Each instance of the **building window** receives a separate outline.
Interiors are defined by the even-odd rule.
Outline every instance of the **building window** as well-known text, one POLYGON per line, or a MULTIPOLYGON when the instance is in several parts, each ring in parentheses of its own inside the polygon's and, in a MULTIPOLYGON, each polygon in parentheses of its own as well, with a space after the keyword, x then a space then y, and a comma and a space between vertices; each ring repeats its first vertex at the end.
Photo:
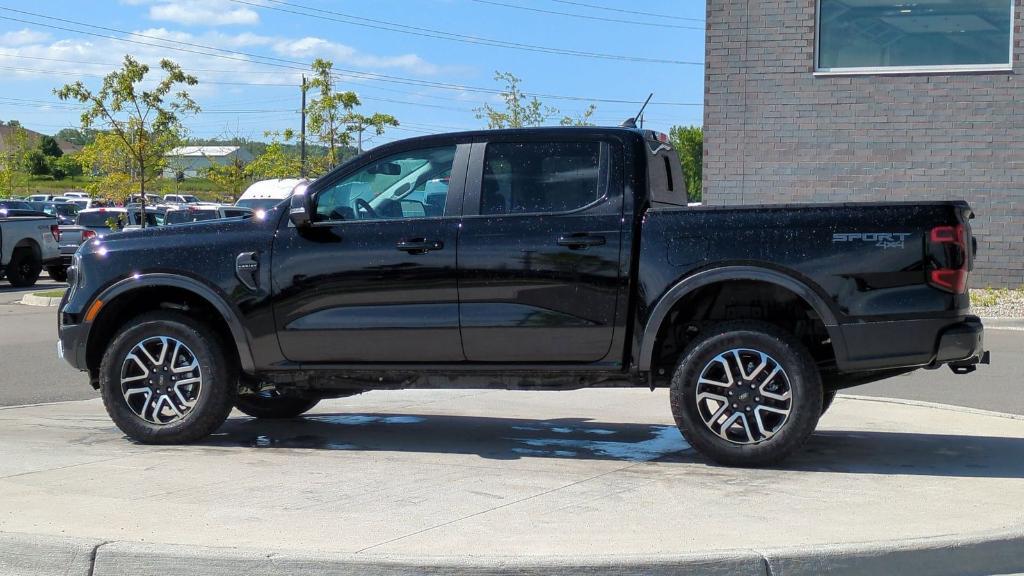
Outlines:
POLYGON ((1012 40, 1013 0, 818 0, 817 71, 828 73, 982 70, 1006 70, 1012 68, 1012 40))

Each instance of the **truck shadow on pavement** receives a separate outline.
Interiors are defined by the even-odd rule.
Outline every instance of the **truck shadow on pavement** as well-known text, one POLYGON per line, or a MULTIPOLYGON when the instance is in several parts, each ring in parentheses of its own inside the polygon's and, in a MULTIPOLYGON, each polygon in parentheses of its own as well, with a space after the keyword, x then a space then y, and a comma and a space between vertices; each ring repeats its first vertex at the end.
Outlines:
MULTIPOLYGON (((702 464, 707 462, 688 445, 674 426, 596 422, 585 419, 540 420, 446 415, 408 415, 385 413, 361 413, 357 414, 311 414, 295 419, 274 421, 235 417, 200 445, 270 449, 310 449, 453 454, 475 454, 488 459, 510 460, 526 457, 702 464)), ((960 477, 1024 478, 1024 438, 892 432, 823 430, 815 433, 801 451, 776 468, 782 470, 858 474, 893 474, 960 477)))

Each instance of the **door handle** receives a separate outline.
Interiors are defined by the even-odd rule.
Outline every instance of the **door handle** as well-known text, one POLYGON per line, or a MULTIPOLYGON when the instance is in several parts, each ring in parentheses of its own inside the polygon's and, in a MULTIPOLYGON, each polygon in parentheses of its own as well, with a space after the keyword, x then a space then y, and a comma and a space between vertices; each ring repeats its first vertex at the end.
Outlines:
POLYGON ((424 254, 428 252, 443 249, 444 245, 443 241, 433 240, 429 240, 422 238, 416 238, 414 239, 404 239, 397 242, 396 247, 398 250, 407 252, 410 254, 424 254))
POLYGON ((593 246, 600 246, 606 244, 606 237, 598 235, 593 235, 586 233, 576 233, 560 236, 557 241, 557 245, 568 247, 573 250, 584 249, 593 246))

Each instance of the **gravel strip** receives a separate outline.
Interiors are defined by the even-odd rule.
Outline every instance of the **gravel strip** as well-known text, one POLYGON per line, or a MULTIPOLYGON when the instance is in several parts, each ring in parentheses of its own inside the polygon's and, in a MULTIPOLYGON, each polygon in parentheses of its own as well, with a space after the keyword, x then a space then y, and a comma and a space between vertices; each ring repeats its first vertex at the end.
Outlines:
POLYGON ((1017 290, 1002 290, 998 291, 984 290, 972 290, 972 294, 978 292, 996 295, 996 301, 994 304, 982 306, 972 306, 972 313, 982 317, 999 318, 1024 318, 1024 289, 1017 290))

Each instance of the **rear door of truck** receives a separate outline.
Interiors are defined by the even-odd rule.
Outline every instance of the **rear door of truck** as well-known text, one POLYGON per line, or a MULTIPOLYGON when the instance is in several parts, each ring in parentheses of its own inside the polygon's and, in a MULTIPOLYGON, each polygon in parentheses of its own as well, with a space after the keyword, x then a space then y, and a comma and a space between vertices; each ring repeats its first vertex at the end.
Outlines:
POLYGON ((459 241, 458 266, 462 342, 467 361, 505 363, 594 363, 608 358, 615 332, 617 300, 620 296, 623 199, 621 143, 589 133, 512 133, 473 143, 459 241))

